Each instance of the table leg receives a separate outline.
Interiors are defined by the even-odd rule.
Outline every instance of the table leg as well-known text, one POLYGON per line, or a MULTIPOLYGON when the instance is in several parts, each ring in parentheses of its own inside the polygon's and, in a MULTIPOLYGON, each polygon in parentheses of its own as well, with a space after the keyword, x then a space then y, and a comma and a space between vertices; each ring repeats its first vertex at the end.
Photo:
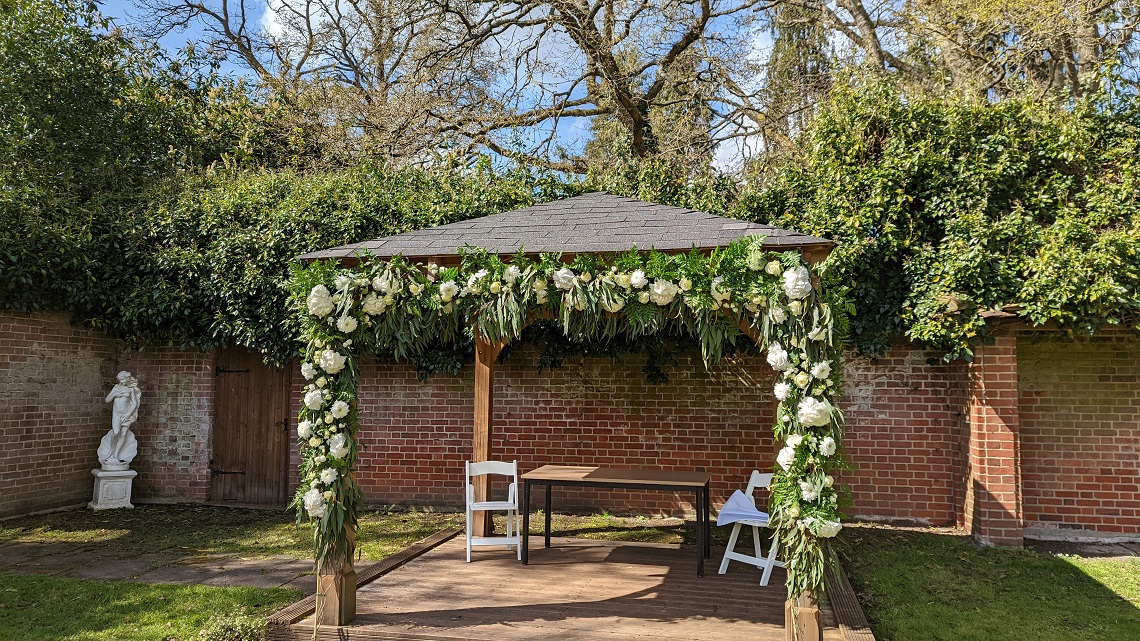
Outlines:
POLYGON ((703 577, 704 569, 704 529, 701 524, 702 520, 703 504, 703 488, 698 488, 696 492, 696 505, 697 523, 696 523, 698 564, 697 569, 698 577, 703 577))
POLYGON ((706 558, 711 558, 711 494, 709 485, 705 485, 705 498, 704 509, 705 519, 704 523, 705 533, 705 554, 706 558))
POLYGON ((522 508, 523 510, 523 521, 521 535, 521 561, 523 565, 528 564, 528 543, 529 539, 530 501, 531 483, 524 479, 523 498, 522 508))
POLYGON ((545 538, 544 544, 546 549, 551 547, 551 533, 552 515, 551 517, 552 501, 551 495, 552 489, 552 484, 546 484, 545 507, 545 522, 544 526, 545 538))

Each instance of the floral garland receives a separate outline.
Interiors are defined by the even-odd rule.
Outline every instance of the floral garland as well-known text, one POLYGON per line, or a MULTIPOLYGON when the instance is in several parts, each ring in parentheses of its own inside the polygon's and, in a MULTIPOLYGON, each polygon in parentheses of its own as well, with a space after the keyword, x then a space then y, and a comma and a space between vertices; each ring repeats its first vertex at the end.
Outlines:
POLYGON ((707 256, 697 251, 681 255, 632 251, 614 256, 579 255, 568 266, 559 255, 545 254, 534 260, 521 253, 507 260, 478 249, 465 250, 457 267, 412 263, 402 258, 363 261, 358 268, 344 269, 329 261, 293 268, 293 299, 301 313, 304 346, 302 372, 307 382, 298 425, 302 481, 293 504, 300 518, 312 520, 317 560, 352 554, 345 527, 355 527, 363 496, 354 480, 358 424, 355 391, 358 353, 388 353, 403 359, 469 331, 493 342, 518 338, 530 319, 554 318, 568 335, 581 340, 605 340, 623 334, 633 337, 669 330, 699 338, 706 366, 722 359, 725 343, 733 343, 745 328, 767 352, 767 362, 779 373, 773 393, 780 402, 774 432, 785 444, 778 457, 769 510, 787 563, 789 596, 823 592, 828 539, 839 533, 838 491, 831 473, 839 466, 843 415, 832 403, 839 390, 840 348, 836 328, 845 306, 818 291, 800 253, 764 251, 762 237, 749 237, 707 256))

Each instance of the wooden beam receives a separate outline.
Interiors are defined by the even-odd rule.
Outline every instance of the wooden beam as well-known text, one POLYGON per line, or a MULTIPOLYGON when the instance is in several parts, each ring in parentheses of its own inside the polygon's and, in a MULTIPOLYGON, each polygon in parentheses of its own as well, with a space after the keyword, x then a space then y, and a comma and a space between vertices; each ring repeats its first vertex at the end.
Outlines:
MULTIPOLYGON (((506 343, 502 341, 493 344, 476 334, 475 339, 476 355, 475 364, 474 411, 472 452, 472 462, 491 460, 493 431, 492 426, 494 407, 494 373, 495 361, 506 343)), ((474 536, 491 536, 493 532, 493 523, 485 511, 474 513, 473 532, 474 536)), ((485 475, 475 479, 475 501, 486 501, 489 497, 489 478, 485 475)))

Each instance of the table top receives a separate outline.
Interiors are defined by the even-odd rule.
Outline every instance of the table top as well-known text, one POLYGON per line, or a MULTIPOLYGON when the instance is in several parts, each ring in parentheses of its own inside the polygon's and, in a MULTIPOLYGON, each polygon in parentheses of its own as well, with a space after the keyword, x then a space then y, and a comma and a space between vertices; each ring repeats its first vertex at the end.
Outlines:
POLYGON ((520 475, 523 480, 564 482, 568 483, 581 482, 614 484, 680 486, 702 487, 711 481, 711 475, 704 472, 678 471, 655 469, 636 469, 606 468, 594 466, 576 466, 546 465, 520 475))

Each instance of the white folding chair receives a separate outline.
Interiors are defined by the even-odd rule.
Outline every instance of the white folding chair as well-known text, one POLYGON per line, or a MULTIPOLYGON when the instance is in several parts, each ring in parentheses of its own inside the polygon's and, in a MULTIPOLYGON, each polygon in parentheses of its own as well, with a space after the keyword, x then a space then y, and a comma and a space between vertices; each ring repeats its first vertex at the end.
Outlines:
POLYGON ((509 551, 512 545, 516 548, 518 557, 521 561, 520 528, 518 506, 519 501, 518 484, 517 461, 508 462, 485 461, 473 463, 466 462, 466 544, 467 562, 471 562, 471 550, 473 546, 506 545, 509 551), (496 475, 509 476, 513 479, 508 488, 508 496, 506 501, 475 501, 475 489, 472 478, 483 475, 496 475), (473 536, 473 516, 476 511, 490 512, 507 511, 506 537, 491 537, 473 536))
POLYGON ((759 529, 769 527, 769 515, 756 509, 754 491, 758 488, 769 488, 773 477, 772 473, 762 474, 754 470, 743 494, 747 499, 744 505, 735 505, 735 509, 730 509, 729 503, 734 502, 731 498, 721 513, 725 520, 718 518, 718 525, 734 524, 718 574, 725 574, 730 560, 737 560, 763 569, 760 585, 767 586, 774 567, 786 567, 783 562, 776 560, 778 541, 773 531, 770 549, 766 557, 762 553, 759 529), (750 526, 752 530, 755 556, 751 556, 734 551, 742 526, 750 526))

